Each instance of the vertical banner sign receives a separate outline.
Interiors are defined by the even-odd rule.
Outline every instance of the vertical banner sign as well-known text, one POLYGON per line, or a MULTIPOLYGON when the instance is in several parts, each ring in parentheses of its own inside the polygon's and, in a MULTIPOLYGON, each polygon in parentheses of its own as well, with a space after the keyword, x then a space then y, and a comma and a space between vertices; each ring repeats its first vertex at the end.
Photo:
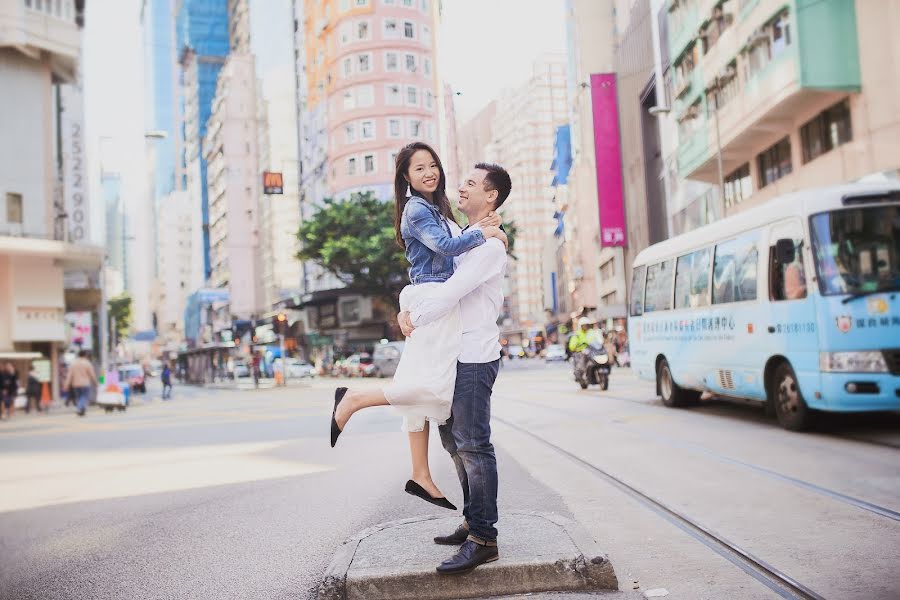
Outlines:
POLYGON ((622 166, 617 104, 616 77, 615 73, 591 74, 592 106, 593 110, 595 157, 602 247, 626 246, 624 201, 622 175, 622 166))
POLYGON ((90 239, 90 215, 87 194, 88 186, 86 168, 83 99, 80 71, 75 84, 64 84, 60 87, 61 117, 60 121, 63 157, 63 193, 69 239, 73 243, 88 243, 90 239))

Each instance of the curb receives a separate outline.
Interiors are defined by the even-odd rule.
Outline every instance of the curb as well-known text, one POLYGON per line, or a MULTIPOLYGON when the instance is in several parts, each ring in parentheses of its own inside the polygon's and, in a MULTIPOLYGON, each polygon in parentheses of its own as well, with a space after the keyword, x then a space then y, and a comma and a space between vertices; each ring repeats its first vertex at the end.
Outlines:
POLYGON ((434 570, 411 569, 405 572, 383 574, 373 573, 354 576, 349 572, 360 545, 365 539, 384 530, 401 526, 444 519, 448 517, 430 516, 391 521, 368 528, 350 538, 339 547, 324 574, 318 595, 318 600, 441 600, 483 598, 488 596, 499 597, 532 592, 569 592, 618 591, 618 583, 612 564, 586 531, 575 521, 550 513, 514 511, 506 514, 526 518, 543 519, 558 527, 575 548, 576 554, 558 558, 552 562, 534 559, 506 562, 502 560, 479 568, 467 575, 450 577, 438 575, 434 570))

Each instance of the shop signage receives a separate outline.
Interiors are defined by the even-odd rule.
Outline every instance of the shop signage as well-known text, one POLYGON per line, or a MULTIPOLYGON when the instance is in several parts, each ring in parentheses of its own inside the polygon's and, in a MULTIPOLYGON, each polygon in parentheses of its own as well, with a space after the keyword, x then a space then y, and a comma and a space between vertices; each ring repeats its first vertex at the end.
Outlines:
POLYGON ((600 224, 600 241, 602 247, 626 246, 626 234, 619 124, 617 102, 616 79, 615 73, 591 74, 591 82, 594 134, 595 158, 600 224))
POLYGON ((263 172, 263 180, 264 194, 268 195, 283 194, 283 174, 278 172, 263 172))

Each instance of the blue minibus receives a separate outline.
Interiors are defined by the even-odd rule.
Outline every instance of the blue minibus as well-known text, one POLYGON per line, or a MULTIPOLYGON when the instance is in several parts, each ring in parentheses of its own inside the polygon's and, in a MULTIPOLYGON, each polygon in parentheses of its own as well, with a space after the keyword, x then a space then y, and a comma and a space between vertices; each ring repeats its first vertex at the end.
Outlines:
POLYGON ((783 427, 793 430, 809 428, 816 411, 890 411, 900 407, 900 182, 843 185, 791 193, 701 228, 654 245, 639 253, 633 264, 629 305, 629 335, 633 367, 642 379, 656 380, 657 391, 666 406, 683 406, 699 400, 701 393, 766 403, 783 427))

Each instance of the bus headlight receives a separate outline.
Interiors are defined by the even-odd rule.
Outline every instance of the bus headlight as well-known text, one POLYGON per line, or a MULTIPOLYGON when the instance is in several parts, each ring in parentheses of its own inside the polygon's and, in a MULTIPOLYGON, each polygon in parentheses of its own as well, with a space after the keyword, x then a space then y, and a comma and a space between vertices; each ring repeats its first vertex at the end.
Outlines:
POLYGON ((854 351, 852 352, 820 352, 820 370, 824 372, 887 372, 888 370, 882 351, 854 351))
POLYGON ((606 354, 598 354, 593 357, 594 360, 599 364, 603 365, 608 363, 609 361, 609 356, 606 354))

